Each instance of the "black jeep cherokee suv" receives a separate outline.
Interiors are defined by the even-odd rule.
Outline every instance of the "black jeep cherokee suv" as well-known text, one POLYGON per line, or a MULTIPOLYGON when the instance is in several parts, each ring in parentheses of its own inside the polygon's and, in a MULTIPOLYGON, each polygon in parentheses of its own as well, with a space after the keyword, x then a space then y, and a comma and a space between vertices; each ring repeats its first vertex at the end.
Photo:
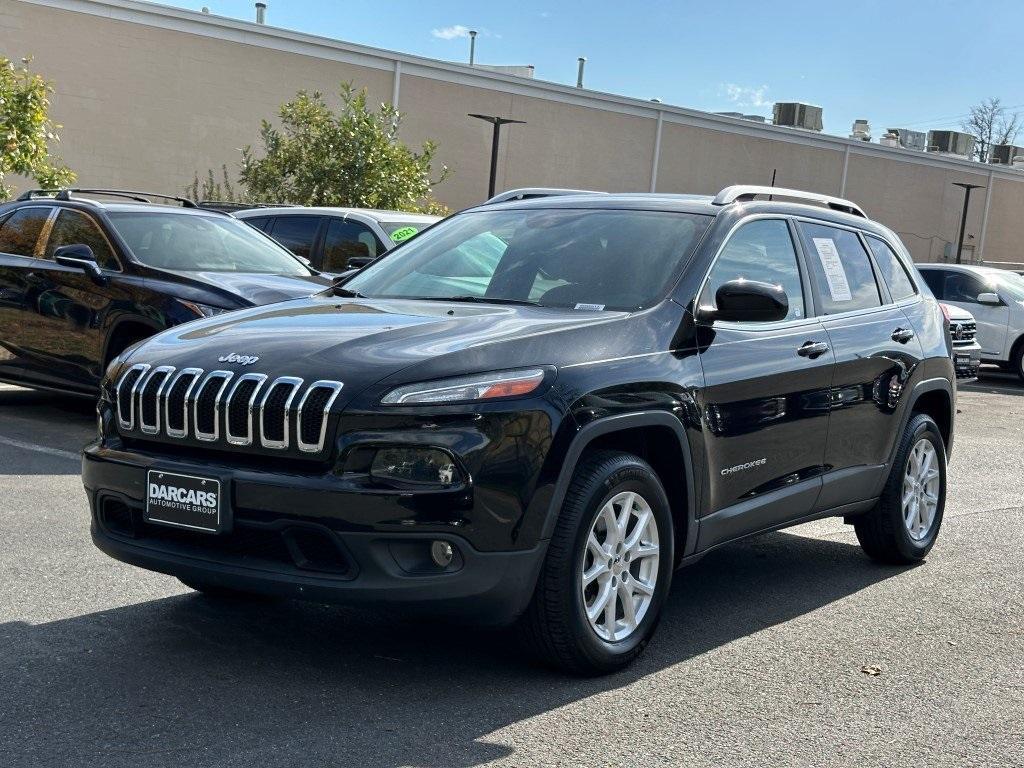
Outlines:
POLYGON ((487 205, 458 214, 321 295, 194 322, 155 336, 112 363, 102 386, 99 439, 84 451, 84 474, 97 546, 116 559, 173 575, 207 592, 246 591, 323 601, 407 604, 518 625, 541 656, 569 670, 600 673, 625 665, 641 651, 654 631, 674 570, 727 542, 827 515, 853 523, 866 554, 885 563, 910 563, 928 554, 941 524, 955 408, 955 380, 944 318, 897 237, 847 201, 788 190, 732 186, 716 196, 578 195, 487 205))

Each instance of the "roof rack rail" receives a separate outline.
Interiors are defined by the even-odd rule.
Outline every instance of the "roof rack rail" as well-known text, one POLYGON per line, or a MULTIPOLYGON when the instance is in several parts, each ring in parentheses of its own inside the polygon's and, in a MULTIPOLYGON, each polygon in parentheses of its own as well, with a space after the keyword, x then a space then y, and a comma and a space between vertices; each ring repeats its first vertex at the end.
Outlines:
POLYGON ((58 199, 70 199, 70 194, 86 194, 105 195, 130 199, 140 202, 148 203, 152 202, 149 198, 157 198, 179 202, 185 208, 198 208, 197 204, 190 199, 178 196, 152 192, 144 192, 132 190, 96 188, 67 188, 60 191, 57 195, 58 199))
POLYGON ((752 200, 759 196, 774 196, 814 202, 826 206, 831 209, 866 218, 869 218, 860 206, 846 199, 799 190, 785 188, 753 185, 733 185, 723 189, 712 199, 712 204, 722 206, 736 202, 752 200))
POLYGON ((48 198, 53 199, 58 197, 63 190, 58 189, 30 189, 25 191, 15 198, 15 202, 24 202, 39 198, 48 198))
POLYGON ((230 212, 263 208, 279 208, 301 207, 296 204, 274 203, 242 203, 230 201, 208 200, 201 200, 196 204, 200 208, 224 212, 230 212))
POLYGON ((591 190, 560 188, 519 188, 506 191, 493 196, 482 204, 487 205, 516 200, 522 200, 567 195, 587 194, 598 195, 609 194, 606 192, 591 190))

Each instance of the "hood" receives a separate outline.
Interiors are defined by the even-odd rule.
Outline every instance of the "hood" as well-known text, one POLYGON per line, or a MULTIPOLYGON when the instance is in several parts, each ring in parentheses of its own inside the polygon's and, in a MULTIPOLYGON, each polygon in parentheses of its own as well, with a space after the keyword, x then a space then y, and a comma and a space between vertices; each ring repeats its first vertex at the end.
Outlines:
POLYGON ((974 321, 974 317, 969 311, 957 306, 943 302, 941 302, 941 306, 944 307, 948 317, 952 321, 974 321))
MULTIPOLYGON (((330 277, 319 274, 304 276, 293 276, 257 273, 213 272, 172 272, 176 285, 193 287, 205 294, 213 293, 223 298, 221 303, 228 307, 237 306, 239 299, 244 304, 259 306, 309 296, 324 289, 332 283, 330 277)), ((187 295, 182 298, 209 303, 209 299, 196 295, 187 295)))
POLYGON ((562 332, 580 331, 596 344, 606 344, 610 335, 604 329, 627 314, 534 307, 480 305, 439 301, 351 299, 317 296, 264 307, 251 308, 178 326, 151 338, 132 353, 131 362, 267 374, 271 377, 296 376, 306 380, 329 379, 344 381, 343 400, 348 400, 369 385, 414 365, 428 377, 568 361, 574 353, 586 360, 595 350, 562 339, 562 332))

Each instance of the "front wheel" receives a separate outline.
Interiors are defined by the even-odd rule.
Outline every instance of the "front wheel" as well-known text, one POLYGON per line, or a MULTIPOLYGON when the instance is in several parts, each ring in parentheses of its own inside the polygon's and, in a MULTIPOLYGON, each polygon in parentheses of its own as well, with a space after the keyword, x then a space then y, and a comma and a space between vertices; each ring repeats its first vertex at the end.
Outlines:
POLYGON ((855 519, 854 526, 861 547, 872 559, 891 564, 908 564, 923 560, 934 544, 942 522, 946 490, 946 458, 944 442, 936 423, 927 414, 916 414, 911 419, 901 437, 893 466, 878 505, 869 512, 855 519))
POLYGON ((641 653, 655 631, 672 576, 674 558, 672 517, 666 493, 655 471, 641 458, 621 452, 599 451, 584 458, 576 470, 565 499, 530 606, 519 624, 525 642, 544 662, 577 674, 603 674, 623 668, 641 653))

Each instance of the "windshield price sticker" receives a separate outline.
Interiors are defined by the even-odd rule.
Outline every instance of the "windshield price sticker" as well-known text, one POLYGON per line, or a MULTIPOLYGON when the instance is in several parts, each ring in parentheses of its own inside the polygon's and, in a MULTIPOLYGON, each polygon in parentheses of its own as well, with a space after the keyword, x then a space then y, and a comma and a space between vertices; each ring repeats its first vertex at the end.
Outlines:
POLYGON ((395 242, 401 242, 408 239, 417 233, 418 231, 417 227, 407 226, 398 229, 391 233, 390 239, 395 242))
POLYGON ((846 274, 835 244, 831 238, 812 238, 828 284, 832 301, 852 301, 852 295, 846 274))

